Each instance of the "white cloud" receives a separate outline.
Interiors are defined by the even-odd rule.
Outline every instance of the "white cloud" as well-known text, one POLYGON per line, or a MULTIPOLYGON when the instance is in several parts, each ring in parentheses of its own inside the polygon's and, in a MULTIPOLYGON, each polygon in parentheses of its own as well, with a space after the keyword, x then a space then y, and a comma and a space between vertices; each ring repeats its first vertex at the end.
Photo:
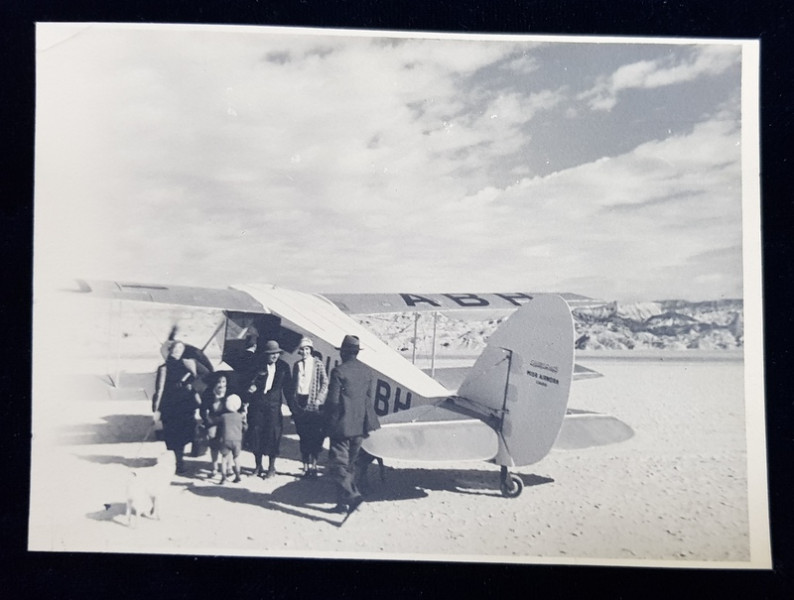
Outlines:
POLYGON ((503 66, 504 69, 508 70, 521 75, 527 75, 537 71, 540 67, 539 61, 533 56, 525 52, 519 57, 510 61, 503 66))
POLYGON ((674 58, 640 61, 619 67, 613 74, 599 78, 594 87, 580 94, 579 98, 587 101, 592 110, 610 110, 617 104, 620 93, 630 89, 651 89, 693 81, 702 76, 718 75, 739 62, 741 50, 736 46, 708 46, 695 47, 691 54, 676 62, 674 58))

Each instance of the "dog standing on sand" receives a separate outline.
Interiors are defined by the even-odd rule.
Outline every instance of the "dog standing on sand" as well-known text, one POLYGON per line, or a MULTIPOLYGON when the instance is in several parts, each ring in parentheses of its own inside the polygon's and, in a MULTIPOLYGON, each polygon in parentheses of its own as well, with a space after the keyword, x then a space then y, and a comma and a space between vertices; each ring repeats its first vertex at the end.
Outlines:
POLYGON ((130 474, 127 485, 126 498, 126 517, 128 526, 133 526, 132 517, 134 512, 136 526, 139 517, 143 514, 159 520, 160 500, 170 485, 175 471, 175 459, 173 453, 165 450, 156 458, 157 462, 154 466, 135 469, 130 474))

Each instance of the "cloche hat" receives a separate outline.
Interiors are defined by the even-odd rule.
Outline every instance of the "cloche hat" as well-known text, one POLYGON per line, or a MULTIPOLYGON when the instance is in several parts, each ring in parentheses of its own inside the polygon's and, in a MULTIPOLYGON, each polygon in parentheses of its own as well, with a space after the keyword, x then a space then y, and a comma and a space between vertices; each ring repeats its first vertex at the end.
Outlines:
POLYGON ((282 353, 283 351, 279 346, 278 341, 270 340, 266 342, 263 352, 267 354, 273 354, 282 353))

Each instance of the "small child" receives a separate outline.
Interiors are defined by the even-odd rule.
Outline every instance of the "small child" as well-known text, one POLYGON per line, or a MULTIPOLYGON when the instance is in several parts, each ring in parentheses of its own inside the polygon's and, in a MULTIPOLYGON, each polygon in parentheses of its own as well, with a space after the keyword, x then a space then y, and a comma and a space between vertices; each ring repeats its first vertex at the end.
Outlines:
POLYGON ((220 484, 224 484, 226 480, 226 475, 232 463, 235 476, 233 483, 241 482, 238 458, 241 452, 243 434, 247 427, 245 415, 240 412, 241 400, 237 394, 230 394, 226 400, 226 411, 217 417, 219 448, 222 458, 221 479, 220 484))

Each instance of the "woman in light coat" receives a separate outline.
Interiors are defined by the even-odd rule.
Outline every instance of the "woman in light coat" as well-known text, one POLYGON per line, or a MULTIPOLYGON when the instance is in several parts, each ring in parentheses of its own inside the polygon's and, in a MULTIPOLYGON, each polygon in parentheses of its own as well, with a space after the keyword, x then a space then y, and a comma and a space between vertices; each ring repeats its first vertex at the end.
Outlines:
POLYGON ((305 337, 301 339, 298 351, 301 357, 293 366, 292 377, 292 393, 288 403, 295 423, 300 442, 300 449, 303 463, 304 475, 311 477, 317 475, 317 459, 322 451, 323 441, 326 436, 325 425, 324 405, 328 389, 328 378, 323 363, 312 354, 313 344, 311 339, 305 337))

